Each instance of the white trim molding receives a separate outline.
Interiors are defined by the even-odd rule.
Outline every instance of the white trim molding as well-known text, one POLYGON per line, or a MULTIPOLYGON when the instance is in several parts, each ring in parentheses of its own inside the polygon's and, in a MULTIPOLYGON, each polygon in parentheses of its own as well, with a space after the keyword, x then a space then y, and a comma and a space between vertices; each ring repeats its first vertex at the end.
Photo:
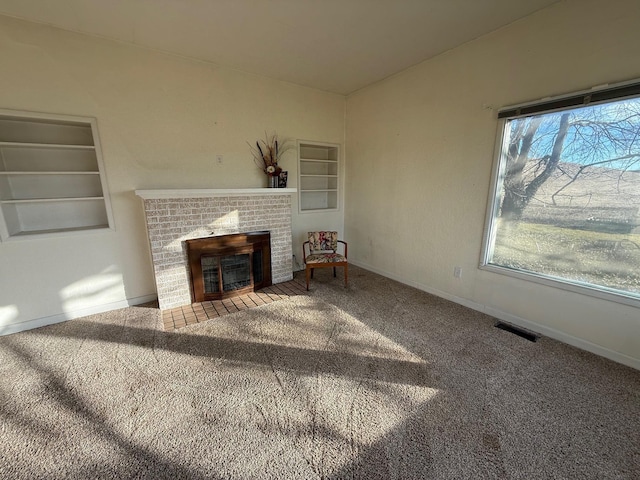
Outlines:
MULTIPOLYGON (((9 324, 0 326, 0 336, 7 335, 37 328, 83 317, 128 307, 136 306, 156 300, 157 296, 153 294, 100 305, 76 310, 55 315, 28 320, 23 322, 9 324)), ((160 310, 158 309, 158 315, 160 315, 160 310)))
POLYGON ((135 194, 143 199, 149 200, 154 199, 208 198, 215 197, 242 196, 254 196, 292 194, 297 192, 297 188, 237 188, 235 189, 164 189, 142 190, 135 190, 135 194))

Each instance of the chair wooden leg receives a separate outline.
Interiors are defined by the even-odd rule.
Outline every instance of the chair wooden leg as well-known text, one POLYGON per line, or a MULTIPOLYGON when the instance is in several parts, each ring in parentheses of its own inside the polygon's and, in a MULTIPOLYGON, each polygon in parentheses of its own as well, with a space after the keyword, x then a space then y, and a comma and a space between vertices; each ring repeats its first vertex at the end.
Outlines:
POLYGON ((347 287, 348 283, 348 265, 345 265, 344 268, 344 273, 345 287, 347 287))
POLYGON ((310 276, 312 269, 310 269, 307 265, 305 273, 306 283, 306 288, 307 292, 309 290, 310 276))
POLYGON ((333 275, 335 279, 336 276, 336 269, 337 271, 336 267, 333 267, 333 275))

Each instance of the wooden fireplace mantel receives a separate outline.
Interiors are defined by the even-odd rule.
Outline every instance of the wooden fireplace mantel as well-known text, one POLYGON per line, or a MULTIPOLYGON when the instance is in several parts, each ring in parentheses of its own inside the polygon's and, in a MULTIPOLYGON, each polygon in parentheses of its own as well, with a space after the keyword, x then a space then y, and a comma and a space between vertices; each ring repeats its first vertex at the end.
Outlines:
POLYGON ((164 189, 142 190, 135 190, 135 194, 145 200, 175 198, 205 198, 218 197, 241 196, 281 195, 286 194, 291 195, 297 192, 297 188, 233 188, 231 189, 164 189))

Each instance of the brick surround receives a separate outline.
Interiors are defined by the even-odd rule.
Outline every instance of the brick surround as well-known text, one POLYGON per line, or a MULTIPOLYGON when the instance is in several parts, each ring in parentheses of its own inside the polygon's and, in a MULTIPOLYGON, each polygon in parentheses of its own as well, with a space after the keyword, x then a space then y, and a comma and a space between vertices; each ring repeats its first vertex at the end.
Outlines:
POLYGON ((271 232, 272 280, 274 284, 292 280, 291 189, 255 189, 259 192, 221 193, 215 190, 210 196, 206 196, 206 191, 182 191, 174 196, 168 191, 135 191, 143 200, 160 309, 164 310, 191 304, 189 270, 184 240, 202 237, 267 230, 271 232))

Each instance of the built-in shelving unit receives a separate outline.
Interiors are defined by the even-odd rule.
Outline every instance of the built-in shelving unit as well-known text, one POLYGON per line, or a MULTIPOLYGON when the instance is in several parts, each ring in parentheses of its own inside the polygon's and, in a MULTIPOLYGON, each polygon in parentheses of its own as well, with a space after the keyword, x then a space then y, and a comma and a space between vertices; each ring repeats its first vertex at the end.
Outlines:
POLYGON ((299 208, 301 212, 334 210, 338 210, 339 188, 339 146, 332 144, 298 141, 299 177, 298 187, 299 193, 299 208))
POLYGON ((112 224, 109 200, 102 170, 102 164, 95 120, 90 118, 40 114, 0 110, 0 237, 4 240, 14 237, 104 228, 109 228, 112 224))

